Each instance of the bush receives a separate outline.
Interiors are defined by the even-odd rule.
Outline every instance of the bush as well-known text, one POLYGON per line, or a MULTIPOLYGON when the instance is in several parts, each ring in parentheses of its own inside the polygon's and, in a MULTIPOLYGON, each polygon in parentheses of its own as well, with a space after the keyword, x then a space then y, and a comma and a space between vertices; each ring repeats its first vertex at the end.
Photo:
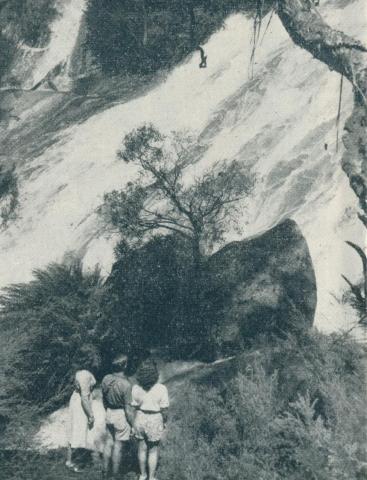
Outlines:
POLYGON ((164 237, 156 237, 141 248, 132 249, 121 242, 117 249, 117 261, 108 280, 104 306, 106 325, 110 324, 115 337, 113 341, 108 348, 114 351, 124 338, 125 348, 130 350, 168 347, 171 353, 181 358, 202 340, 199 323, 194 315, 191 287, 192 271, 192 254, 190 242, 182 240, 179 236, 172 235, 164 237))
POLYGON ((20 40, 32 46, 37 46, 46 45, 49 39, 50 31, 50 24, 57 14, 55 6, 55 0, 12 0, 4 5, 0 14, 0 25, 8 28, 10 24, 12 35, 15 40, 20 40))
POLYGON ((18 181, 17 177, 15 173, 15 168, 7 169, 0 165, 0 223, 2 227, 6 227, 9 221, 14 220, 16 216, 16 209, 19 203, 18 198, 19 194, 18 187, 18 181))
POLYGON ((98 372, 101 362, 98 348, 100 339, 97 329, 99 319, 98 300, 101 287, 101 277, 98 270, 90 273, 83 273, 80 262, 74 261, 69 264, 51 264, 46 269, 34 271, 35 279, 27 284, 14 285, 5 289, 5 294, 1 297, 3 326, 8 328, 16 338, 17 348, 12 349, 12 357, 7 369, 7 397, 13 400, 18 399, 23 402, 30 402, 45 411, 51 410, 63 404, 71 392, 75 371, 80 368, 89 368, 98 372))
POLYGON ((169 68, 180 61, 200 44, 207 40, 211 34, 221 27, 227 15, 241 8, 241 4, 250 4, 249 0, 228 2, 220 0, 181 1, 175 0, 147 0, 138 2, 129 0, 115 0, 108 2, 101 0, 89 0, 86 17, 88 30, 88 42, 91 49, 104 71, 115 73, 123 72, 140 73, 148 73, 153 72, 160 68, 169 68), (192 7, 195 17, 194 25, 190 25, 190 11, 192 7))
POLYGON ((15 52, 15 45, 0 32, 0 82, 7 73, 10 64, 12 60, 13 56, 15 52))
POLYGON ((363 375, 363 351, 352 341, 346 338, 341 344, 332 337, 311 333, 307 339, 311 352, 305 347, 304 342, 291 338, 285 341, 278 340, 274 345, 263 345, 243 355, 233 363, 209 373, 194 382, 187 382, 174 392, 176 403, 162 454, 162 462, 160 476, 164 479, 175 478, 181 480, 202 480, 205 472, 209 478, 220 480, 237 480, 243 478, 271 480, 332 479, 338 480, 356 478, 365 460, 362 450, 366 421, 364 405, 365 395, 365 381, 363 375), (306 379, 295 401, 289 401, 288 394, 281 379, 288 367, 289 355, 281 359, 278 352, 284 349, 297 358, 306 379), (324 402, 323 411, 319 411, 318 402, 324 402), (321 392, 313 398, 315 391, 321 392))

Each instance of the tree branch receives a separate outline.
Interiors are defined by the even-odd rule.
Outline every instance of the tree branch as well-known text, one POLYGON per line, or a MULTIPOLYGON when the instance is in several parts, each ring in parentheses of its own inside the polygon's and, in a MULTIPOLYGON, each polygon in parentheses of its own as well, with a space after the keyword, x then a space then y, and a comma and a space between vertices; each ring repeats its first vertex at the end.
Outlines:
POLYGON ((165 222, 176 226, 180 228, 185 229, 191 232, 193 232, 192 228, 188 226, 182 224, 175 219, 171 217, 166 216, 157 212, 153 212, 144 208, 143 210, 149 214, 154 216, 157 220, 157 222, 161 223, 165 222))
POLYGON ((345 149, 342 160, 342 167, 349 179, 351 187, 359 199, 360 205, 365 214, 367 213, 367 159, 367 58, 366 48, 359 41, 352 38, 339 31, 333 29, 325 23, 317 10, 309 0, 278 0, 278 15, 289 35, 296 44, 310 52, 313 56, 344 76, 351 82, 354 88, 354 110, 345 125, 345 134, 343 138, 345 149))
POLYGON ((181 213, 187 217, 194 228, 194 220, 190 210, 186 208, 178 198, 176 194, 175 190, 170 183, 167 177, 166 173, 161 170, 156 169, 153 165, 149 164, 142 167, 149 170, 160 183, 160 187, 175 206, 178 210, 181 213))
POLYGON ((317 10, 309 0, 279 0, 278 5, 278 15, 283 24, 293 41, 301 47, 307 50, 316 58, 320 60, 334 70, 345 76, 356 88, 360 89, 364 96, 366 95, 366 62, 367 58, 366 54, 367 50, 359 41, 352 38, 342 32, 333 29, 325 23, 317 10))
POLYGON ((351 291, 358 301, 362 304, 364 303, 364 298, 358 285, 354 285, 345 275, 341 275, 342 277, 349 286, 351 291))

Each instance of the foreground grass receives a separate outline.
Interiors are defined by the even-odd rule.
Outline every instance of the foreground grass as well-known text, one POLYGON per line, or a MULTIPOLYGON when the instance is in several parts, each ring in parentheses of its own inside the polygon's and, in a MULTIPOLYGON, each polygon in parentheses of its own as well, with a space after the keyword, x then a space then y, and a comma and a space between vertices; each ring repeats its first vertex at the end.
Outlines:
POLYGON ((312 332, 297 338, 291 337, 271 343, 265 342, 215 369, 183 383, 172 412, 171 423, 163 449, 159 477, 163 480, 243 480, 338 480, 367 479, 367 419, 365 406, 366 392, 365 366, 366 352, 351 339, 312 332))
MULTIPOLYGON (((4 451, 0 452, 0 479, 5 480, 75 480, 77 479, 101 480, 102 476, 101 462, 101 458, 90 458, 86 459, 85 467, 82 472, 78 473, 73 472, 65 466, 65 453, 64 449, 47 452, 43 454, 26 451, 22 452, 18 451, 4 451)), ((137 480, 136 465, 134 465, 132 454, 130 452, 127 464, 121 474, 121 478, 128 480, 137 480)))

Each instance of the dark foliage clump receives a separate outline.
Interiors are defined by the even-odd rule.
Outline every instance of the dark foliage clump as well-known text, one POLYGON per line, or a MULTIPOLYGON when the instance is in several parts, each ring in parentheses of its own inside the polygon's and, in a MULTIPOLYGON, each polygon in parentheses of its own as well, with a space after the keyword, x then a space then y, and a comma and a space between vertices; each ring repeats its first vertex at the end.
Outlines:
POLYGON ((15 46, 12 41, 8 39, 2 34, 0 32, 0 82, 5 75, 6 75, 7 71, 12 59, 15 50, 15 46))
POLYGON ((130 248, 122 242, 117 248, 117 261, 107 282, 104 309, 104 315, 113 333, 109 338, 111 344, 105 347, 114 350, 121 346, 121 338, 126 343, 125 347, 130 351, 155 348, 168 349, 168 354, 183 357, 191 352, 204 338, 204 332, 194 316, 195 310, 193 303, 192 279, 193 277, 192 254, 190 242, 182 240, 177 235, 162 237, 156 237, 141 248, 130 248))
POLYGON ((7 396, 11 399, 17 399, 40 407, 44 410, 50 410, 63 404, 72 390, 72 378, 78 368, 89 368, 97 374, 101 364, 98 336, 96 326, 98 322, 98 293, 101 287, 101 278, 98 270, 90 273, 83 273, 80 262, 74 261, 70 264, 51 264, 46 269, 34 271, 34 280, 27 284, 19 284, 8 287, 1 298, 2 310, 1 318, 4 330, 10 330, 17 343, 16 348, 12 349, 6 373, 7 381, 7 396))
POLYGON ((0 11, 0 24, 9 28, 11 38, 15 41, 19 41, 24 42, 30 46, 40 46, 48 43, 50 32, 50 24, 57 14, 55 6, 55 0, 12 0, 4 3, 0 11))
POLYGON ((15 172, 15 168, 11 168, 7 169, 3 166, 0 166, 0 223, 2 227, 5 227, 9 221, 15 219, 16 209, 19 202, 18 198, 19 194, 18 187, 18 181, 17 176, 15 172))
POLYGON ((362 445, 365 441, 366 415, 364 407, 365 397, 365 387, 363 365, 364 351, 348 338, 344 338, 342 343, 335 342, 335 338, 313 332, 306 335, 303 340, 293 337, 270 344, 265 343, 214 369, 210 369, 195 380, 180 386, 163 450, 160 474, 162 478, 176 478, 182 480, 202 480, 204 471, 208 478, 232 480, 243 478, 271 480, 335 479, 364 478, 361 474, 366 463, 362 445), (289 369, 290 358, 303 374, 303 385, 290 396, 284 376, 289 369), (324 404, 320 413, 320 403, 324 404))
MULTIPOLYGON (((132 249, 121 243, 117 249, 117 261, 109 278, 104 283, 98 270, 84 273, 80 261, 73 260, 63 264, 51 264, 44 269, 35 270, 32 282, 7 287, 0 299, 4 342, 2 355, 5 378, 3 395, 6 403, 17 401, 34 404, 44 411, 49 411, 63 404, 71 392, 73 375, 78 368, 89 368, 99 378, 109 370, 111 360, 115 354, 124 351, 130 354, 131 359, 130 372, 150 349, 158 349, 171 358, 185 358, 202 350, 207 351, 207 326, 199 321, 195 315, 196 310, 192 297, 192 253, 189 244, 174 236, 154 238, 142 248, 132 249)), ((0 374, 0 384, 4 380, 0 374)))
POLYGON ((3 0, 0 4, 0 81, 8 74, 8 70, 15 55, 19 44, 25 44, 31 47, 39 47, 47 45, 50 37, 50 26, 52 21, 57 15, 57 11, 55 7, 55 0, 3 0))
POLYGON ((208 39, 210 35, 221 27, 226 17, 231 13, 247 8, 253 1, 193 0, 180 1, 176 0, 143 0, 139 1, 125 0, 114 0, 107 2, 100 0, 89 0, 89 5, 87 11, 87 22, 90 48, 105 72, 114 73, 128 72, 133 73, 150 73, 162 68, 170 68, 208 39))

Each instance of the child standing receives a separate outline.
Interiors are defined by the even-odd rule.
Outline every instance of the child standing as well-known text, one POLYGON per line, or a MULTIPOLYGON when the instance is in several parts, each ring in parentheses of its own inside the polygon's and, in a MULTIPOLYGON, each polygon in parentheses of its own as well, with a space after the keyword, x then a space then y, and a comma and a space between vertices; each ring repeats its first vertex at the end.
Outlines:
POLYGON ((169 406, 169 400, 167 388, 163 384, 159 383, 159 375, 156 364, 150 360, 143 363, 139 368, 136 376, 138 384, 132 387, 132 399, 131 404, 137 411, 134 424, 134 433, 139 442, 138 451, 140 474, 139 480, 156 480, 155 475, 157 467, 159 455, 159 445, 167 420, 167 410, 169 406))
POLYGON ((94 417, 92 407, 91 395, 96 383, 95 376, 88 370, 84 369, 76 372, 74 380, 74 391, 69 402, 70 434, 69 442, 67 452, 66 466, 76 472, 80 471, 80 466, 74 462, 76 451, 88 448, 87 441, 88 430, 92 429, 94 424, 94 417))

